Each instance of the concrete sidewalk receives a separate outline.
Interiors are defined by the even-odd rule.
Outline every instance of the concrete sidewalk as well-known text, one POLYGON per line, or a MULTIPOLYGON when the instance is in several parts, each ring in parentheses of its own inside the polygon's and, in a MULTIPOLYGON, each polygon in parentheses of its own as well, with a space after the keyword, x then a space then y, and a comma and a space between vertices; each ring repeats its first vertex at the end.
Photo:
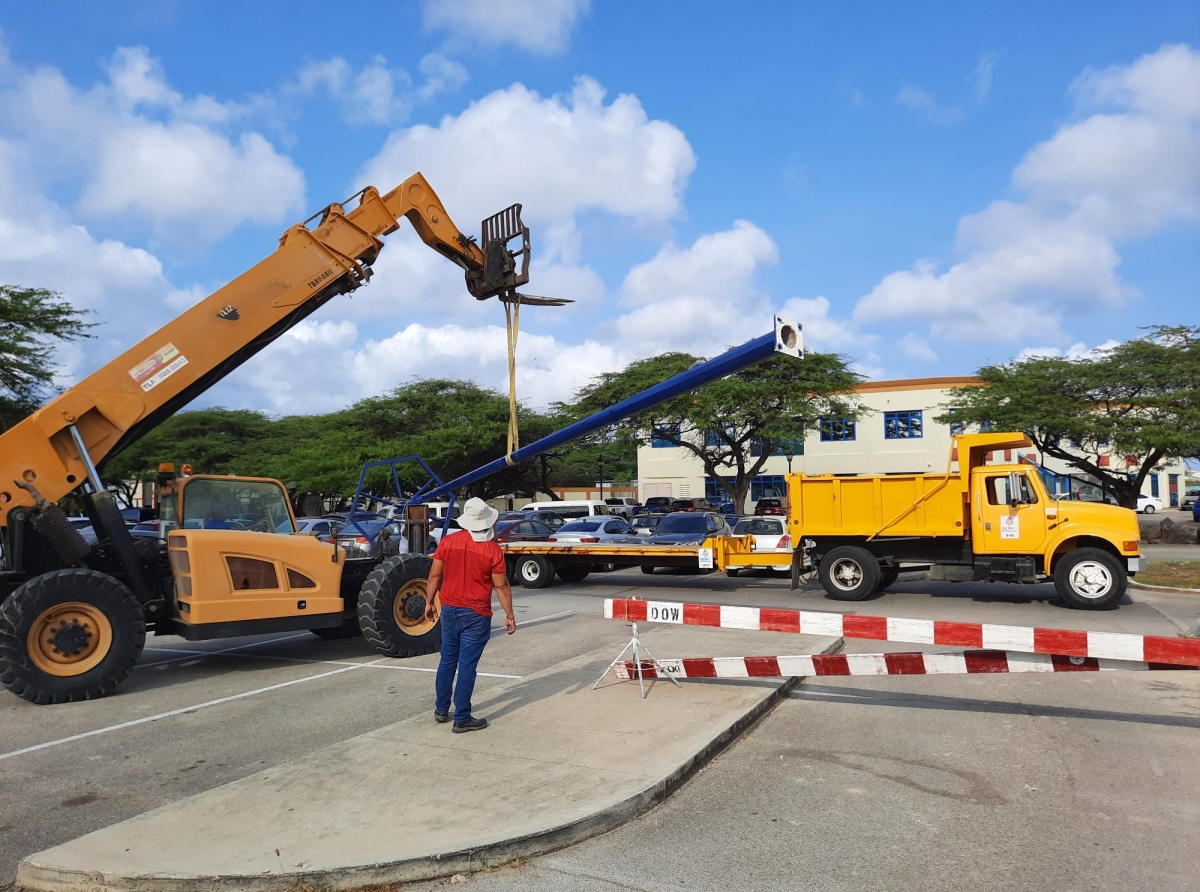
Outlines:
MULTIPOLYGON (((617 826, 662 801, 696 769, 767 711, 798 680, 686 681, 680 690, 665 682, 654 682, 648 701, 641 701, 636 682, 607 681, 597 692, 589 688, 616 652, 605 647, 477 696, 474 712, 494 723, 486 731, 456 735, 429 714, 391 725, 25 858, 18 868, 18 886, 39 890, 131 890, 135 892, 286 889, 304 882, 330 890, 414 880, 471 871, 560 848, 617 826)), ((643 631, 643 638, 659 657, 829 653, 841 639, 660 625, 643 631)))

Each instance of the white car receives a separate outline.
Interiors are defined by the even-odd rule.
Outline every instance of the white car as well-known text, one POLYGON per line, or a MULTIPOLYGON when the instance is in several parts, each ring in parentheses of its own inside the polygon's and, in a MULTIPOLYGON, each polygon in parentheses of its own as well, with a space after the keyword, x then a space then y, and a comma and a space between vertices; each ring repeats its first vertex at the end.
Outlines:
MULTIPOLYGON (((751 535, 754 540, 756 553, 792 553, 793 549, 790 537, 787 533, 785 523, 786 518, 775 516, 744 517, 735 524, 733 531, 734 535, 751 535)), ((737 577, 742 569, 752 569, 749 567, 727 566, 726 572, 729 577, 737 577)), ((790 571, 790 567, 780 567, 774 569, 790 571)))
POLYGON ((1161 500, 1144 494, 1139 494, 1138 498, 1136 512, 1149 515, 1161 510, 1163 506, 1161 500))

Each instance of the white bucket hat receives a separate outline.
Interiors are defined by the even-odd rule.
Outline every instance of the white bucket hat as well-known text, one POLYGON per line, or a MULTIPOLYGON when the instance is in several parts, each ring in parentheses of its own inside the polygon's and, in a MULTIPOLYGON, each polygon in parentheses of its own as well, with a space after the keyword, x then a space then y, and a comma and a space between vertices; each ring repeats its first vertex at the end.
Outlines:
POLYGON ((474 541, 486 541, 492 538, 494 534, 494 528, 499 512, 490 506, 480 498, 475 497, 468 500, 463 506, 462 514, 456 519, 459 526, 470 532, 474 541))

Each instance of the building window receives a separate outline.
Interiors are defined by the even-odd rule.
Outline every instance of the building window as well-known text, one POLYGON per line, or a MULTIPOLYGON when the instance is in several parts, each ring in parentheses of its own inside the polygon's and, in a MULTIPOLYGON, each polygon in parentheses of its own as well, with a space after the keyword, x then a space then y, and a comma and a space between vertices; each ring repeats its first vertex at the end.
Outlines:
POLYGON ((1151 496, 1155 498, 1159 498, 1159 475, 1155 473, 1150 474, 1151 490, 1151 496))
POLYGON ((852 441, 856 439, 856 424, 853 420, 843 419, 827 419, 819 419, 820 440, 825 442, 836 441, 852 441))
MULTIPOLYGON (((789 444, 790 446, 790 454, 794 456, 804 456, 804 442, 803 438, 796 438, 788 442, 783 442, 773 447, 770 455, 781 457, 789 454, 789 444)), ((751 457, 757 457, 761 455, 763 446, 762 441, 755 439, 751 445, 751 457)))
POLYGON ((757 501, 763 498, 786 498, 786 484, 784 475, 765 475, 752 478, 750 497, 752 501, 757 501))
MULTIPOLYGON (((715 448, 724 445, 719 433, 715 431, 705 431, 705 444, 706 448, 715 448)), ((731 424, 723 424, 722 431, 728 439, 736 441, 737 437, 736 428, 731 424)))
MULTIPOLYGON (((717 479, 709 477, 705 482, 705 498, 716 506, 731 499, 728 493, 723 487, 717 479)), ((737 478, 731 477, 726 477, 725 481, 732 485, 737 478)))
MULTIPOLYGON (((965 434, 965 422, 950 420, 949 425, 949 433, 953 436, 959 436, 965 434)), ((952 417, 957 416, 961 409, 957 408, 949 408, 946 414, 952 417)))
POLYGON ((676 444, 665 438, 668 436, 678 439, 680 435, 680 426, 677 424, 659 426, 652 430, 651 441, 652 448, 673 448, 676 444))
POLYGON ((885 430, 885 439, 906 439, 921 438, 923 434, 922 410, 914 411, 886 412, 884 416, 885 430))

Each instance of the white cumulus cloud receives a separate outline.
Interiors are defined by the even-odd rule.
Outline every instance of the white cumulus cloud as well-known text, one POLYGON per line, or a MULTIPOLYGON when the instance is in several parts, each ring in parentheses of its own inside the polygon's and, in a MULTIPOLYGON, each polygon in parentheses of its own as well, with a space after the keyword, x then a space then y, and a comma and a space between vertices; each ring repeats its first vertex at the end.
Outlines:
POLYGON ((123 215, 149 222, 159 237, 179 243, 193 237, 217 240, 245 222, 276 223, 303 209, 304 177, 298 167, 257 131, 235 128, 249 113, 253 103, 222 102, 205 95, 185 97, 168 84, 161 65, 144 47, 119 48, 103 67, 107 79, 85 87, 73 85, 59 69, 45 66, 32 71, 11 69, 0 93, 0 132, 22 148, 28 172, 39 185, 61 184, 78 190, 78 211, 93 218, 123 215))
POLYGON ((589 11, 590 0, 449 0, 422 0, 422 18, 425 29, 447 31, 461 42, 485 45, 511 45, 542 54, 562 52, 568 46, 571 32, 577 21, 589 11))
POLYGON ((1015 169, 1012 181, 1021 198, 998 201, 959 222, 955 251, 962 257, 945 270, 929 259, 888 275, 857 304, 853 318, 860 324, 892 319, 927 319, 932 335, 967 339, 1017 341, 1038 337, 1060 338, 1063 317, 1121 303, 1134 290, 1119 279, 1117 243, 1176 223, 1195 224, 1200 218, 1200 53, 1187 46, 1167 46, 1126 66, 1084 72, 1072 87, 1079 119, 1061 126, 1051 139, 1032 148, 1015 169))
POLYGON ((310 62, 300 70, 295 80, 286 90, 301 94, 323 92, 340 104, 344 120, 353 124, 395 125, 407 120, 418 102, 427 101, 444 92, 455 92, 467 82, 468 74, 464 66, 439 54, 428 54, 419 61, 418 69, 425 79, 417 85, 410 74, 402 68, 389 67, 387 59, 377 54, 356 73, 349 61, 339 56, 310 62))

